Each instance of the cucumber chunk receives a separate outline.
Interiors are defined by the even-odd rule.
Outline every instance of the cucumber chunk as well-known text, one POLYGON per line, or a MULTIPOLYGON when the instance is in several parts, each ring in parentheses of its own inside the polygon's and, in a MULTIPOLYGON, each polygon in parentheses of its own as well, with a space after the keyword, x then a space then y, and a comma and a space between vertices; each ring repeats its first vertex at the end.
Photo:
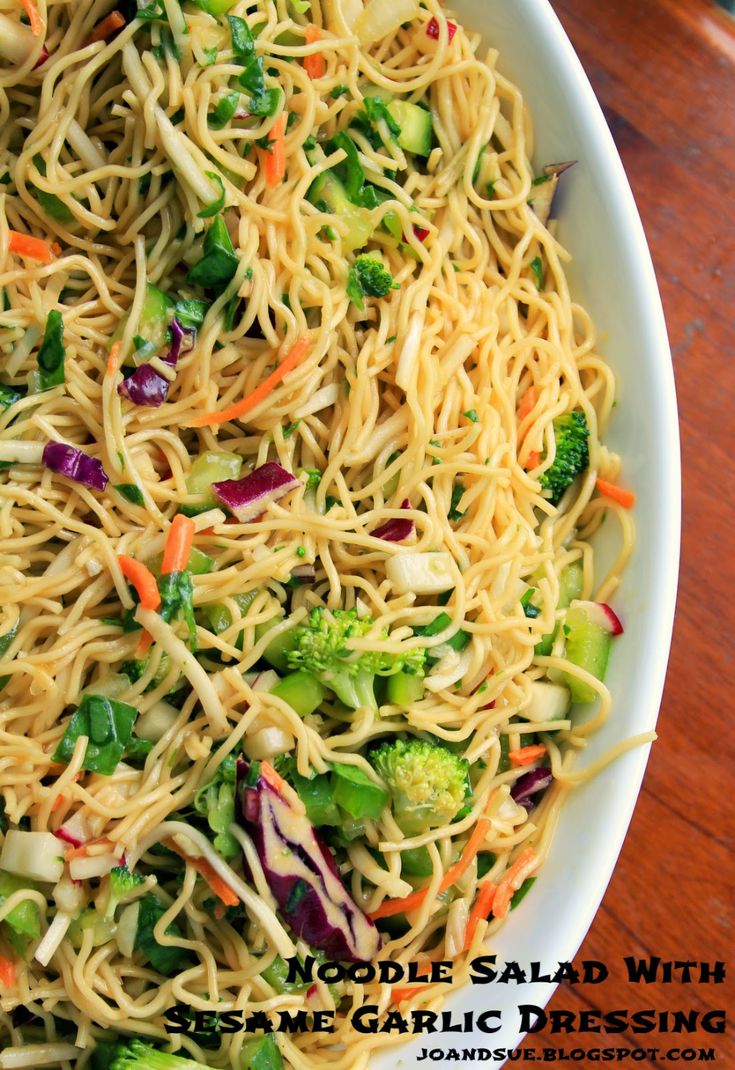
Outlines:
MULTIPOLYGON (((610 632, 593 619, 584 602, 573 602, 567 610, 564 628, 566 639, 565 657, 571 663, 588 672, 602 682, 607 670, 612 637, 610 632)), ((573 701, 581 703, 593 702, 598 695, 591 686, 569 673, 562 673, 564 682, 569 688, 573 701)))
POLYGON ((393 100, 388 105, 388 111, 402 129, 397 138, 398 144, 405 150, 414 154, 426 157, 431 153, 433 145, 433 130, 431 113, 421 106, 402 100, 393 100))
POLYGON ((316 677, 304 670, 298 670, 285 677, 272 689, 270 693, 280 698, 293 708, 299 716, 304 717, 316 710, 324 699, 325 689, 316 677))
MULTIPOLYGON (((290 667, 286 656, 289 651, 294 649, 296 641, 295 627, 275 636, 263 651, 263 658, 280 673, 288 673, 290 667)), ((256 642, 275 626, 282 622, 284 616, 280 614, 265 622, 257 625, 255 631, 256 642)))
POLYGON ((182 506, 181 511, 187 515, 195 515, 219 505, 212 492, 212 483, 238 478, 242 465, 242 459, 239 455, 225 451, 207 451, 196 458, 186 479, 186 486, 189 494, 200 496, 199 502, 182 506))
POLYGON ((374 228, 370 213, 367 209, 354 205, 349 199, 342 183, 333 172, 327 171, 319 175, 312 184, 307 195, 308 199, 318 208, 321 204, 326 205, 327 211, 337 216, 346 226, 346 234, 342 234, 342 244, 345 251, 353 251, 366 245, 372 234, 374 228))
MULTIPOLYGON (((559 579, 559 597, 557 608, 568 608, 572 601, 581 598, 583 586, 583 569, 581 561, 576 561, 563 568, 559 579)), ((547 656, 551 654, 554 641, 558 630, 554 628, 551 632, 545 634, 534 648, 537 655, 547 656)))
POLYGON ((390 704, 407 707, 423 698, 425 688, 423 675, 399 672, 387 677, 387 699, 390 704))
POLYGON ((362 769, 351 765, 335 763, 332 767, 333 773, 332 789, 335 802, 355 819, 378 819, 387 805, 389 796, 387 790, 376 784, 362 769))
POLYGON ((537 723, 563 719, 569 710, 571 698, 569 688, 560 685, 543 681, 533 681, 531 685, 531 699, 529 704, 521 713, 527 720, 537 723))

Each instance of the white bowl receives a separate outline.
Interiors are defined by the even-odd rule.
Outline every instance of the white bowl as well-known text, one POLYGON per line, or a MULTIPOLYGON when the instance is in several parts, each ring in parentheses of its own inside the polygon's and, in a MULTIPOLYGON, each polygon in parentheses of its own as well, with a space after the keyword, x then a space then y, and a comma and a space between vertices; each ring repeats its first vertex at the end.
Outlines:
MULTIPOLYGON (((559 215, 559 238, 574 257, 568 273, 572 295, 589 309, 599 330, 599 348, 617 374, 619 402, 604 440, 623 457, 622 481, 636 492, 637 547, 613 602, 625 623, 625 634, 615 642, 607 681, 615 701, 611 717, 576 766, 582 768, 617 742, 655 727, 665 677, 675 605, 680 531, 680 477, 678 423, 672 366, 662 309, 651 259, 633 197, 607 124, 578 58, 547 0, 452 0, 463 26, 483 33, 485 44, 499 49, 498 69, 519 85, 534 120, 536 164, 576 159, 579 164, 564 176, 554 211, 559 215)), ((636 802, 649 751, 648 745, 628 752, 567 800, 547 861, 533 889, 490 946, 500 959, 525 964, 539 960, 547 971, 574 957, 595 915, 615 865, 636 802)), ((499 1009, 501 1028, 495 1033, 422 1034, 407 1045, 376 1057, 370 1070, 401 1064, 401 1070, 436 1065, 449 1070, 456 1060, 415 1063, 421 1049, 514 1048, 521 1038, 519 1004, 546 1005, 556 986, 551 983, 468 986, 451 995, 444 1007, 454 1011, 499 1009)), ((610 560, 614 524, 607 524, 599 547, 603 563, 610 560)))

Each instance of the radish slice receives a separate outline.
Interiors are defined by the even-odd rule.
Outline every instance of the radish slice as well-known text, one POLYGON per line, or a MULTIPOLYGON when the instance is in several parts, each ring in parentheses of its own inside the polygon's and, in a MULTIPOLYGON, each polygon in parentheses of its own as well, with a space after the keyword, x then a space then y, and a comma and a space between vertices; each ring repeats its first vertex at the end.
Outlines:
POLYGON ((125 860, 108 852, 101 855, 83 856, 72 859, 69 864, 69 872, 72 879, 80 881, 105 876, 114 868, 123 864, 125 860))
POLYGON ((585 611, 591 621, 612 636, 616 636, 624 633, 624 628, 618 616, 608 604, 581 600, 574 600, 570 603, 570 607, 578 607, 585 611))

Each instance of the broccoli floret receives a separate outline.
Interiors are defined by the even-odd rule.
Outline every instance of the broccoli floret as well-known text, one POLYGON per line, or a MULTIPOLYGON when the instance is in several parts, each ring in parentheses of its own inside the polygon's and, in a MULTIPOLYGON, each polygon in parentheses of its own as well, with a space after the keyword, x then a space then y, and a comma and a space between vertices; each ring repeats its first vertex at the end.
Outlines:
POLYGON ((394 282, 393 277, 378 258, 370 255, 360 255, 349 269, 346 293, 361 311, 364 307, 363 296, 382 297, 387 295, 392 288, 399 288, 394 282))
POLYGON ((135 898, 132 894, 136 889, 145 883, 145 878, 129 871, 125 864, 112 869, 109 875, 108 898, 105 916, 109 918, 113 915, 118 905, 128 898, 135 898))
MULTIPOLYGON (((317 677, 326 687, 333 691, 346 706, 355 709, 365 706, 378 710, 374 687, 375 676, 389 676, 399 672, 424 675, 425 650, 419 647, 396 654, 379 651, 352 651, 347 645, 348 639, 365 636, 373 626, 372 618, 359 619, 355 610, 336 610, 329 612, 318 606, 311 613, 306 624, 296 628, 294 649, 287 651, 286 656, 290 669, 303 669, 317 677)), ((388 639, 387 629, 380 633, 379 639, 388 639)))
POLYGON ((167 1053, 159 1050, 139 1039, 135 1038, 116 1048, 110 1070, 212 1070, 212 1068, 190 1058, 167 1053))
POLYGON ((396 739, 382 744, 368 755, 369 760, 390 790, 394 816, 398 825, 407 836, 419 835, 431 828, 451 822, 457 815, 471 791, 469 779, 469 763, 440 744, 421 739, 413 738, 409 740, 396 739))
POLYGON ((552 420, 556 447, 555 458, 550 468, 540 476, 541 487, 550 491, 550 501, 555 505, 578 474, 589 466, 588 436, 589 431, 584 413, 579 411, 573 411, 552 420))

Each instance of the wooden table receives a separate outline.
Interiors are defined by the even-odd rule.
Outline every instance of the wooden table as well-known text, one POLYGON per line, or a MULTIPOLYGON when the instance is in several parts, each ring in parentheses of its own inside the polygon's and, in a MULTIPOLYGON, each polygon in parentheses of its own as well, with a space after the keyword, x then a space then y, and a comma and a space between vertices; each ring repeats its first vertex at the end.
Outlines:
MULTIPOLYGON (((624 979, 623 957, 657 955, 668 960, 724 960, 733 949, 733 788, 735 781, 733 730, 735 583, 733 523, 735 486, 735 19, 707 0, 552 0, 601 102, 630 179, 651 248, 663 299, 676 373, 682 442, 684 512, 681 574, 674 638, 659 727, 638 805, 620 859, 598 915, 578 957, 605 960, 616 975, 600 987, 562 985, 547 1009, 581 1012, 586 1009, 704 1009, 735 1005, 732 985, 631 984, 624 979)), ((713 1048, 723 1070, 735 1067, 734 1034, 712 1035, 700 1029, 691 1034, 559 1034, 547 1029, 524 1042, 522 1050, 540 1062, 543 1050, 617 1046, 633 1049, 713 1048)), ((660 1067, 672 1064, 652 1054, 634 1065, 660 1067)), ((631 1058, 610 1065, 633 1065, 631 1058)))

